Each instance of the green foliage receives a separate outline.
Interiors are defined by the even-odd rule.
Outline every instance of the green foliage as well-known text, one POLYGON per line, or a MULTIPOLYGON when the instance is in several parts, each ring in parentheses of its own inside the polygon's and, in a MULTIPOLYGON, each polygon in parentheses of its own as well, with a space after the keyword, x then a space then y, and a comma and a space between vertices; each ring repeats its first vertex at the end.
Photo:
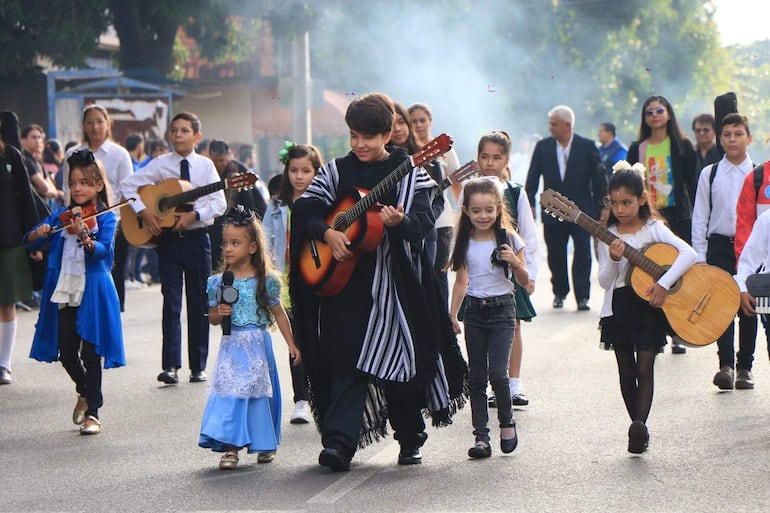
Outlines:
POLYGON ((100 34, 105 30, 108 24, 107 0, 52 1, 38 0, 0 0, 0 45, 3 49, 3 57, 0 61, 0 76, 18 76, 33 69, 35 57, 41 54, 50 57, 55 64, 68 67, 81 66, 85 58, 93 54, 100 34))

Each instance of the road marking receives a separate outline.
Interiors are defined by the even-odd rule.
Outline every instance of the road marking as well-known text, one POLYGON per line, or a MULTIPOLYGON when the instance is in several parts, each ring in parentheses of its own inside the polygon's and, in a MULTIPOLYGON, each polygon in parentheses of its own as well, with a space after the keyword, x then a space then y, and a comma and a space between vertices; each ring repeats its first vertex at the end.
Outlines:
POLYGON ((382 466, 386 464, 392 464, 396 461, 400 448, 399 443, 390 443, 380 451, 367 460, 365 468, 355 468, 345 474, 338 480, 309 499, 306 503, 313 504, 333 504, 365 482, 376 473, 380 471, 382 466))

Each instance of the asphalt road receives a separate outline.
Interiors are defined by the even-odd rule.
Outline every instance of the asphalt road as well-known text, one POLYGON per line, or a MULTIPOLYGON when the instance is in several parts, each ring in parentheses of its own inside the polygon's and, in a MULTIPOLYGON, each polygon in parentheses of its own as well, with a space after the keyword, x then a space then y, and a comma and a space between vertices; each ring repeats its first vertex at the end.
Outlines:
MULTIPOLYGON (((155 378, 160 369, 160 326, 161 298, 159 286, 129 291, 123 319, 128 366, 104 372, 103 434, 81 437, 70 419, 76 396, 73 385, 59 364, 43 364, 27 358, 37 313, 20 312, 17 344, 13 359, 14 385, 0 387, 0 512, 158 511, 179 512, 267 511, 276 512, 635 512, 749 512, 770 510, 770 375, 764 337, 758 347, 755 370, 756 390, 720 392, 710 382, 717 367, 716 346, 688 350, 686 355, 661 354, 657 359, 655 398, 649 423, 651 442, 649 452, 637 457, 626 452, 628 420, 620 394, 614 355, 598 349, 598 311, 603 293, 594 282, 590 312, 577 312, 571 298, 562 310, 552 310, 547 269, 542 275, 533 300, 540 315, 524 327, 525 348, 523 378, 530 405, 515 412, 521 443, 512 455, 502 455, 496 443, 491 459, 470 462, 465 454, 473 442, 469 406, 458 414, 453 427, 430 430, 422 465, 400 468, 396 463, 398 444, 390 438, 357 453, 350 473, 333 473, 316 465, 321 442, 314 425, 293 426, 287 422, 292 408, 286 349, 278 334, 274 345, 281 368, 284 409, 283 442, 273 463, 258 466, 255 456, 243 456, 237 471, 219 471, 218 455, 197 447, 198 428, 206 398, 206 385, 187 383, 188 371, 182 371, 180 386, 163 387, 155 378)), ((211 352, 216 354, 220 330, 212 329, 211 352)))

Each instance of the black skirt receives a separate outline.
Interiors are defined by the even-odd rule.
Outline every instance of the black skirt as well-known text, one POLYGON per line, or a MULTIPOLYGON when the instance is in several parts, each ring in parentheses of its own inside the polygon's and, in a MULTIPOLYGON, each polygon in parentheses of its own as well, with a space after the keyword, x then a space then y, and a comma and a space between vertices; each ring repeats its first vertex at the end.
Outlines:
POLYGON ((666 336, 669 326, 662 309, 651 307, 648 302, 638 297, 630 286, 614 289, 612 304, 613 316, 602 318, 600 322, 602 346, 608 350, 618 347, 629 348, 636 350, 650 349, 661 351, 666 344, 666 336))

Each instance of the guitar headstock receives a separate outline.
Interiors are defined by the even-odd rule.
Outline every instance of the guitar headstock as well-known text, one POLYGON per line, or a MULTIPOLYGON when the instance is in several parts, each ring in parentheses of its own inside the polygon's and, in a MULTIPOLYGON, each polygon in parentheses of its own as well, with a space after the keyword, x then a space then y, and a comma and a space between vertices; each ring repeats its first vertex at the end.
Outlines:
POLYGON ((412 155, 412 160, 414 167, 420 166, 447 152, 452 148, 453 140, 447 134, 441 134, 421 147, 416 153, 412 155))
POLYGON ((235 174, 225 180, 225 189, 246 189, 254 186, 257 180, 256 174, 249 172, 241 173, 235 174))
POLYGON ((468 179, 472 177, 478 173, 480 169, 477 161, 471 160, 463 165, 448 176, 447 179, 451 185, 452 184, 468 179))
POLYGON ((547 189, 540 195, 540 204, 544 207, 546 212, 552 216, 561 220, 565 221, 575 222, 578 216, 581 212, 579 208, 570 199, 551 189, 547 189))

